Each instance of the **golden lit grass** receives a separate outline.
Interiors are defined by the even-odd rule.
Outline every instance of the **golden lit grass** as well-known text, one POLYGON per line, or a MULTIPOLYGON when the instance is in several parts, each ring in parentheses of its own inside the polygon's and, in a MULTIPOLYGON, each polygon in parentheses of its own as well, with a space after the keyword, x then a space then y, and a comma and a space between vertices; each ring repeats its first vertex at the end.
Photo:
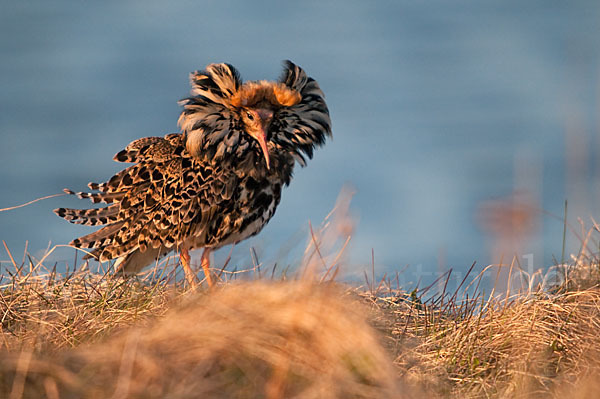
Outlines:
MULTIPOLYGON (((395 397, 399 392, 391 359, 381 346, 375 333, 365 320, 365 306, 346 291, 329 284, 315 284, 307 282, 256 282, 230 283, 211 292, 189 293, 182 297, 165 298, 168 287, 155 289, 151 299, 144 291, 151 288, 107 278, 97 282, 93 291, 113 290, 102 300, 93 293, 92 300, 70 300, 72 290, 61 298, 47 301, 41 297, 51 297, 54 285, 44 286, 41 279, 32 284, 36 288, 21 289, 19 311, 3 306, 2 311, 12 328, 3 328, 5 349, 1 357, 0 397, 100 398, 115 397, 149 398, 182 397, 354 398, 395 397), (32 316, 23 316, 23 312, 31 312, 32 316)), ((2 300, 13 298, 16 293, 4 291, 2 300)), ((70 286, 79 280, 71 279, 70 286)))
MULTIPOLYGON (((228 282, 211 291, 190 292, 165 280, 152 283, 79 272, 63 277, 45 274, 10 277, 0 289, 0 309, 2 320, 0 364, 0 397, 19 398, 152 398, 175 397, 318 398, 433 397, 483 397, 507 398, 561 397, 567 392, 573 398, 584 398, 600 386, 596 383, 600 364, 600 292, 595 286, 583 287, 570 277, 569 283, 552 290, 527 291, 508 297, 495 296, 458 299, 463 295, 436 297, 424 302, 413 293, 392 292, 387 295, 374 295, 373 289, 349 288, 329 282, 320 283, 307 280, 228 282)), ((571 269, 570 276, 581 276, 580 269, 571 269)))
POLYGON ((1 331, 0 347, 7 351, 26 350, 40 352, 51 351, 73 347, 83 343, 89 344, 102 339, 115 329, 143 321, 148 316, 158 316, 165 312, 168 305, 177 294, 174 287, 164 284, 144 285, 134 280, 127 281, 120 279, 104 277, 86 272, 78 272, 62 277, 52 274, 29 274, 20 278, 17 274, 3 279, 4 284, 0 286, 1 331))
POLYGON ((378 284, 367 277, 367 289, 334 284, 352 228, 350 219, 344 216, 350 202, 341 200, 323 228, 310 232, 309 244, 297 279, 267 280, 257 261, 250 270, 222 273, 220 286, 210 291, 188 291, 160 264, 147 279, 126 279, 80 271, 61 276, 43 267, 43 262, 31 262, 28 271, 11 258, 12 270, 4 269, 0 286, 0 398, 351 398, 561 398, 567 395, 572 399, 593 397, 600 388, 600 275, 597 257, 587 249, 588 240, 582 241, 582 250, 570 266, 555 268, 564 283, 553 287, 539 274, 525 276, 523 287, 505 287, 504 293, 497 287, 487 296, 479 288, 481 274, 471 281, 466 278, 456 292, 426 296, 428 289, 405 292, 384 279, 378 284), (232 281, 241 273, 247 281, 232 281), (536 275, 542 284, 532 284, 536 275))
POLYGON ((533 295, 520 294, 508 299, 470 300, 456 301, 440 306, 377 298, 378 305, 386 310, 392 322, 388 334, 396 343, 396 361, 400 374, 404 380, 436 395, 444 397, 560 397, 567 386, 577 387, 591 375, 598 374, 600 363, 600 292, 596 288, 550 295, 540 293, 533 295))

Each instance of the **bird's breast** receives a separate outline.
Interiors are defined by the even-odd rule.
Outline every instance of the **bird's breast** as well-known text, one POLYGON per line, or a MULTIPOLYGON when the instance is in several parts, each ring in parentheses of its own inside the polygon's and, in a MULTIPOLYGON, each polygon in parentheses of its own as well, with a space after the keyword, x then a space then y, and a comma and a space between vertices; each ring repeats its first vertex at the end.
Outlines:
POLYGON ((263 179, 247 176, 240 181, 234 194, 230 200, 219 204, 208 220, 197 228, 196 233, 187 240, 186 247, 191 248, 210 247, 215 248, 239 242, 260 232, 267 223, 273 216, 280 201, 282 183, 266 175, 263 179))

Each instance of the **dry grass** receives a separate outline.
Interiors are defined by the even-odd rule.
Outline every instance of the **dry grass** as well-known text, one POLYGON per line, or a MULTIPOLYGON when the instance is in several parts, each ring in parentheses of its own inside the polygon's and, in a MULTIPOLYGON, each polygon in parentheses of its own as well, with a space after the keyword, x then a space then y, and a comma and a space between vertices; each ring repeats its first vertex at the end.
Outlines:
POLYGON ((108 278, 96 283, 92 301, 84 300, 82 293, 88 282, 71 278, 71 286, 77 281, 83 282, 71 300, 72 290, 58 299, 40 299, 53 296, 54 284, 45 286, 39 279, 28 288, 5 293, 2 299, 20 298, 19 303, 29 300, 28 306, 12 304, 2 310, 12 329, 4 328, 5 350, 1 358, 0 397, 99 398, 115 397, 148 398, 181 397, 355 398, 396 397, 399 391, 391 359, 379 344, 378 337, 365 320, 363 305, 346 291, 331 284, 314 284, 307 282, 259 282, 231 283, 212 292, 191 293, 166 299, 167 286, 155 290, 151 297, 144 292, 150 288, 134 284, 110 282, 108 278), (113 291, 103 298, 104 285, 113 291))
POLYGON ((600 292, 596 288, 550 295, 540 293, 533 295, 519 294, 509 299, 467 300, 450 302, 443 306, 432 304, 416 304, 410 301, 381 298, 374 299, 378 307, 385 309, 390 322, 388 335, 396 344, 396 361, 400 374, 405 381, 435 396, 445 397, 504 398, 561 397, 567 386, 577 387, 590 376, 600 372, 600 292))
POLYGON ((365 289, 334 284, 353 225, 345 214, 349 203, 340 201, 328 222, 315 232, 311 228, 308 247, 296 278, 290 280, 287 271, 278 279, 260 271, 262 265, 254 259, 252 269, 221 273, 219 287, 211 291, 188 291, 168 266, 160 265, 145 279, 125 280, 111 276, 80 271, 59 276, 54 269, 44 269, 42 261, 17 264, 9 253, 12 266, 0 274, 0 397, 5 398, 313 398, 558 398, 567 395, 572 399, 593 397, 600 387, 600 268, 597 256, 587 249, 587 242, 599 247, 589 236, 582 243, 582 252, 570 264, 553 269, 563 282, 553 286, 537 272, 532 277, 521 271, 524 285, 494 289, 488 296, 479 287, 481 274, 469 280, 468 275, 454 292, 432 295, 425 289, 405 292, 384 279, 375 284, 373 271, 365 289), (232 281, 242 273, 246 281, 232 281))
POLYGON ((148 286, 134 280, 128 281, 104 277, 86 272, 79 272, 63 277, 51 274, 28 275, 22 278, 15 274, 9 279, 3 278, 4 284, 0 286, 0 306, 2 317, 0 346, 3 350, 12 351, 25 350, 39 352, 52 352, 61 349, 75 347, 83 343, 88 344, 100 341, 114 330, 142 322, 149 316, 158 316, 164 313, 172 299, 177 296, 175 288, 165 284, 156 284, 148 286))
POLYGON ((494 295, 470 298, 458 293, 424 299, 401 291, 378 295, 375 288, 362 289, 311 280, 226 282, 214 291, 189 292, 183 287, 166 279, 154 281, 129 280, 80 272, 61 277, 54 274, 5 275, 0 292, 0 310, 2 317, 0 368, 0 398, 156 398, 173 397, 318 398, 437 397, 510 398, 560 397, 567 391, 572 398, 585 398, 598 387, 597 377, 600 365, 600 289, 582 284, 591 282, 588 273, 580 284, 575 281, 583 271, 571 267, 568 282, 551 290, 525 291, 508 298, 494 295))

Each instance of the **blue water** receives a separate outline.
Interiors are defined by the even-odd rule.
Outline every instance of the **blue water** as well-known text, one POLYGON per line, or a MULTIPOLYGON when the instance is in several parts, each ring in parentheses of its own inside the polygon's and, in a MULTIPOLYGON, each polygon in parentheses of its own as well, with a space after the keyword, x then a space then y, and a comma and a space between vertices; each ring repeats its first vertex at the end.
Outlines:
MULTIPOLYGON (((248 248, 253 245, 267 258, 292 241, 303 247, 309 219, 316 226, 330 210, 342 186, 348 182, 357 190, 352 207, 357 223, 347 261, 351 270, 358 271, 370 266, 372 248, 378 272, 396 270, 408 266, 431 272, 450 267, 464 271, 476 260, 482 266, 496 261, 492 255, 494 240, 479 224, 477 214, 483 202, 508 196, 517 188, 532 192, 540 209, 562 216, 565 198, 569 198, 569 221, 598 215, 600 194, 599 132, 600 86, 600 1, 434 1, 230 2, 171 1, 72 2, 68 1, 3 2, 0 8, 0 208, 19 204, 69 187, 79 191, 90 181, 104 180, 121 167, 110 158, 135 138, 176 132, 177 101, 188 94, 188 73, 215 61, 234 64, 246 79, 277 78, 281 60, 290 58, 317 79, 326 94, 333 121, 334 137, 305 169, 298 169, 273 220, 257 238, 233 250, 236 261, 249 262, 248 248)), ((54 207, 85 204, 63 196, 0 214, 0 236, 14 253, 22 253, 27 240, 31 253, 38 257, 49 244, 63 244, 91 229, 68 224, 50 212, 54 207)), ((561 252, 563 223, 540 213, 534 230, 521 244, 522 253, 534 254, 535 267, 548 266, 561 252)), ((73 251, 65 249, 52 255, 54 260, 72 259, 73 251)), ((579 242, 570 235, 567 250, 576 252, 579 242)), ((0 260, 9 259, 2 247, 0 260)))

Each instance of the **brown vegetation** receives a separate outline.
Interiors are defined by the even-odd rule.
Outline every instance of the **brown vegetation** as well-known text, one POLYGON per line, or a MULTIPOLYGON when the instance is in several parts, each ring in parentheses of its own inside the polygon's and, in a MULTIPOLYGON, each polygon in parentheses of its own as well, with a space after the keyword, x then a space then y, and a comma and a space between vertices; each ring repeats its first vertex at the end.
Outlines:
MULTIPOLYGON (((597 388, 594 377, 600 368, 600 293, 587 272, 586 286, 576 286, 573 279, 552 291, 522 292, 511 297, 442 295, 423 302, 421 297, 396 291, 383 292, 337 285, 331 282, 289 281, 260 281, 229 282, 211 291, 188 292, 178 284, 161 281, 129 280, 80 272, 61 277, 54 274, 8 274, 0 291, 1 333, 0 398, 152 398, 175 397, 319 398, 456 397, 559 397, 567 390, 572 397, 584 397, 597 388)), ((569 275, 581 277, 581 269, 573 269, 569 275)))
POLYGON ((474 278, 465 277, 456 291, 446 293, 449 272, 442 293, 428 294, 429 288, 407 292, 384 278, 376 285, 373 270, 365 288, 334 283, 352 227, 345 216, 349 205, 342 201, 319 231, 312 231, 298 277, 290 279, 287 270, 278 278, 264 276, 257 262, 251 270, 220 273, 221 284, 211 290, 187 290, 167 260, 144 277, 127 280, 110 275, 78 271, 59 276, 54 269, 44 269, 43 261, 17 264, 7 248, 11 266, 3 269, 0 282, 0 397, 12 398, 340 398, 559 398, 568 393, 571 399, 588 398, 600 387, 600 268, 597 257, 585 246, 570 266, 556 266, 553 286, 538 272, 530 276, 513 264, 508 271, 508 286, 485 295, 479 285, 484 271, 474 278), (517 274, 525 284, 509 286, 517 274), (242 273, 245 281, 233 281, 242 273))
POLYGON ((313 284, 305 281, 270 283, 262 281, 227 284, 211 292, 185 293, 182 288, 167 284, 151 285, 108 277, 94 279, 78 273, 62 280, 32 275, 23 283, 16 277, 1 290, 3 353, 0 362, 0 397, 51 398, 68 398, 261 397, 346 398, 394 397, 399 392, 391 359, 380 345, 377 336, 365 320, 363 304, 345 290, 330 284, 313 284))

